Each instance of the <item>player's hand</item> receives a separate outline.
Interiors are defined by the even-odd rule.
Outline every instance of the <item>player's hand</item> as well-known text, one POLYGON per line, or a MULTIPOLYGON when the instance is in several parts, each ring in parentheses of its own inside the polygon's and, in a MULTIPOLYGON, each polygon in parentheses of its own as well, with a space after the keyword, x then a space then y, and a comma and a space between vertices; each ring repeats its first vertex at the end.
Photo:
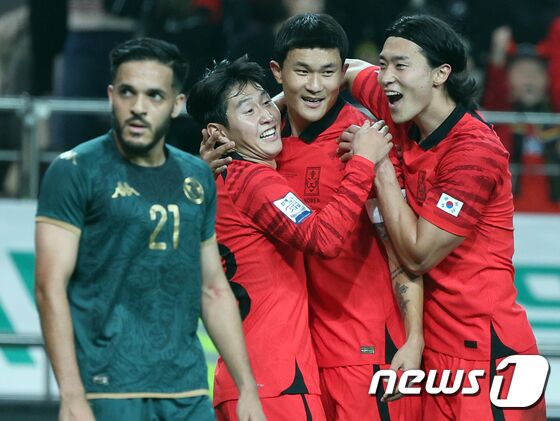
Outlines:
POLYGON ((232 161, 231 157, 220 158, 225 154, 231 151, 235 147, 235 143, 231 141, 216 130, 212 135, 209 135, 207 129, 202 129, 202 139, 199 150, 200 157, 207 163, 213 171, 215 175, 219 174, 226 170, 228 164, 232 161))
POLYGON ((87 400, 83 395, 78 397, 66 398, 62 398, 60 402, 59 421, 95 421, 95 416, 94 418, 93 412, 87 400))
POLYGON ((239 399, 237 405, 237 416, 239 421, 267 421, 263 411, 256 389, 253 391, 240 392, 239 399))
POLYGON ((512 41, 513 37, 511 28, 508 26, 502 26, 497 28, 492 32, 491 37, 490 59, 493 64, 497 66, 505 66, 507 58, 508 50, 509 46, 512 41))
POLYGON ((366 120, 354 135, 352 143, 353 155, 359 155, 377 164, 386 159, 393 146, 392 140, 392 136, 389 132, 389 128, 382 119, 372 124, 366 120))
MULTIPOLYGON (((420 368, 422 354, 424 346, 423 339, 414 340, 410 339, 405 342, 405 343, 396 353, 391 363, 390 369, 398 373, 398 369, 404 372, 408 370, 420 368)), ((381 400, 387 402, 397 400, 404 396, 397 390, 392 394, 384 394, 381 400)))
POLYGON ((360 126, 352 124, 343 132, 337 140, 338 145, 337 154, 342 162, 347 162, 352 158, 353 154, 352 144, 354 137, 355 133, 360 129, 360 126))

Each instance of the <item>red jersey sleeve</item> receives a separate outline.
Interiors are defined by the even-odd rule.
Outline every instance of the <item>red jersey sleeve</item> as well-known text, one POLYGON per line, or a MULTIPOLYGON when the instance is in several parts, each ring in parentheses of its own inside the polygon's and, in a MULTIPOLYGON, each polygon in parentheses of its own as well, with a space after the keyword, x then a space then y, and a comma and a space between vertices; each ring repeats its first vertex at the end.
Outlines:
POLYGON ((371 66, 359 72, 354 81, 352 88, 352 96, 375 116, 380 119, 387 120, 386 116, 389 115, 387 100, 377 79, 379 68, 378 66, 371 66))
MULTIPOLYGON (((371 66, 359 72, 354 81, 352 88, 352 96, 373 114, 377 119, 382 119, 388 124, 390 132, 393 136, 393 141, 397 146, 405 137, 406 130, 402 125, 399 129, 394 123, 390 115, 387 99, 377 79, 379 68, 378 66, 371 66)), ((401 163, 395 147, 389 155, 395 169, 401 188, 403 185, 401 163)))
POLYGON ((436 170, 436 178, 427 195, 426 199, 418 212, 425 219, 442 229, 458 236, 467 237, 479 221, 483 212, 492 196, 500 176, 501 170, 507 172, 507 156, 498 145, 492 144, 473 137, 469 140, 463 141, 443 157, 436 170))
POLYGON ((373 178, 373 163, 361 157, 355 157, 346 165, 344 175, 340 186, 328 205, 319 211, 313 211, 300 199, 293 192, 285 178, 269 167, 262 165, 252 165, 234 174, 231 180, 227 183, 233 202, 243 214, 247 216, 263 232, 277 241, 287 244, 304 252, 329 258, 336 257, 341 250, 343 244, 355 226, 372 186, 373 178))

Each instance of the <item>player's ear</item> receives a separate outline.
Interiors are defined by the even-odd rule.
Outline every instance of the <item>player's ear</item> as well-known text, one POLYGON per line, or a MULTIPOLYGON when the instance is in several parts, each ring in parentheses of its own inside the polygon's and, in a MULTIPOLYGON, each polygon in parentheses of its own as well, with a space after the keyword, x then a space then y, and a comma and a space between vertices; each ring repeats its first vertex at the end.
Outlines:
POLYGON ((341 69, 342 76, 344 76, 349 67, 349 64, 346 62, 344 62, 342 66, 342 71, 341 69))
POLYGON ((114 86, 111 84, 109 84, 107 88, 107 93, 110 105, 114 104, 113 103, 113 96, 114 86))
POLYGON ((185 94, 181 93, 176 96, 174 106, 173 105, 172 118, 173 118, 177 117, 184 108, 185 106, 186 98, 185 94))
POLYGON ((269 65, 274 77, 277 82, 277 83, 282 84, 282 80, 281 67, 279 63, 273 60, 271 60, 269 65))
POLYGON ((226 136, 225 129, 226 128, 222 125, 218 123, 209 123, 207 126, 208 135, 211 136, 216 132, 219 132, 221 135, 226 136))
POLYGON ((440 86, 446 83, 449 77, 452 70, 450 65, 448 64, 444 64, 434 69, 433 84, 434 87, 440 86))

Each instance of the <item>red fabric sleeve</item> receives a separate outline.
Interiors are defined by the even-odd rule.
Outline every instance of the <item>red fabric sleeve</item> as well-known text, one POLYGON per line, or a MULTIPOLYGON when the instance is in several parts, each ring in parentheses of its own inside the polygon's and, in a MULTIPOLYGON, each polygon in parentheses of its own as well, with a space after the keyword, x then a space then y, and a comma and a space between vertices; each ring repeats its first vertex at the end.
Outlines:
POLYGON ((350 233, 354 229, 372 186, 373 178, 373 163, 361 157, 355 157, 346 164, 344 175, 339 188, 329 203, 320 211, 313 211, 293 193, 286 180, 274 170, 263 165, 254 165, 241 169, 226 183, 233 201, 240 211, 248 217, 257 227, 274 240, 287 244, 304 252, 330 258, 337 256, 350 233))
POLYGON ((501 149, 496 145, 485 142, 477 142, 474 138, 470 141, 466 141, 461 145, 455 146, 440 162, 436 171, 437 177, 430 189, 422 206, 418 210, 420 215, 435 225, 442 229, 458 236, 467 237, 479 220, 492 195, 498 180, 500 171, 507 171, 507 162, 501 149), (438 205, 445 194, 463 203, 458 215, 453 215, 441 209, 438 205))
POLYGON ((380 85, 377 79, 379 68, 378 66, 371 66, 359 72, 356 77, 352 86, 352 95, 355 99, 372 113, 376 118, 387 120, 386 116, 389 115, 386 98, 380 85))

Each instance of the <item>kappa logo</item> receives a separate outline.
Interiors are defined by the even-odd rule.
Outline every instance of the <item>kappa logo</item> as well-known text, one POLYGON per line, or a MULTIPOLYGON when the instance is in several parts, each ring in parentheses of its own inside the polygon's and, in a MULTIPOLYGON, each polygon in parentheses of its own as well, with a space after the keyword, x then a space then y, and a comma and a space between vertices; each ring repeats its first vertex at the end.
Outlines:
POLYGON ((190 177, 186 177, 184 181, 183 190, 185 195, 187 199, 193 203, 198 205, 203 203, 204 199, 204 189, 200 182, 194 178, 190 177))
POLYGON ((114 192, 111 197, 114 199, 121 197, 140 196, 140 194, 132 187, 126 182, 118 182, 114 192))
POLYGON ((305 186, 304 195, 309 196, 319 196, 319 184, 321 167, 308 167, 306 170, 305 186))

